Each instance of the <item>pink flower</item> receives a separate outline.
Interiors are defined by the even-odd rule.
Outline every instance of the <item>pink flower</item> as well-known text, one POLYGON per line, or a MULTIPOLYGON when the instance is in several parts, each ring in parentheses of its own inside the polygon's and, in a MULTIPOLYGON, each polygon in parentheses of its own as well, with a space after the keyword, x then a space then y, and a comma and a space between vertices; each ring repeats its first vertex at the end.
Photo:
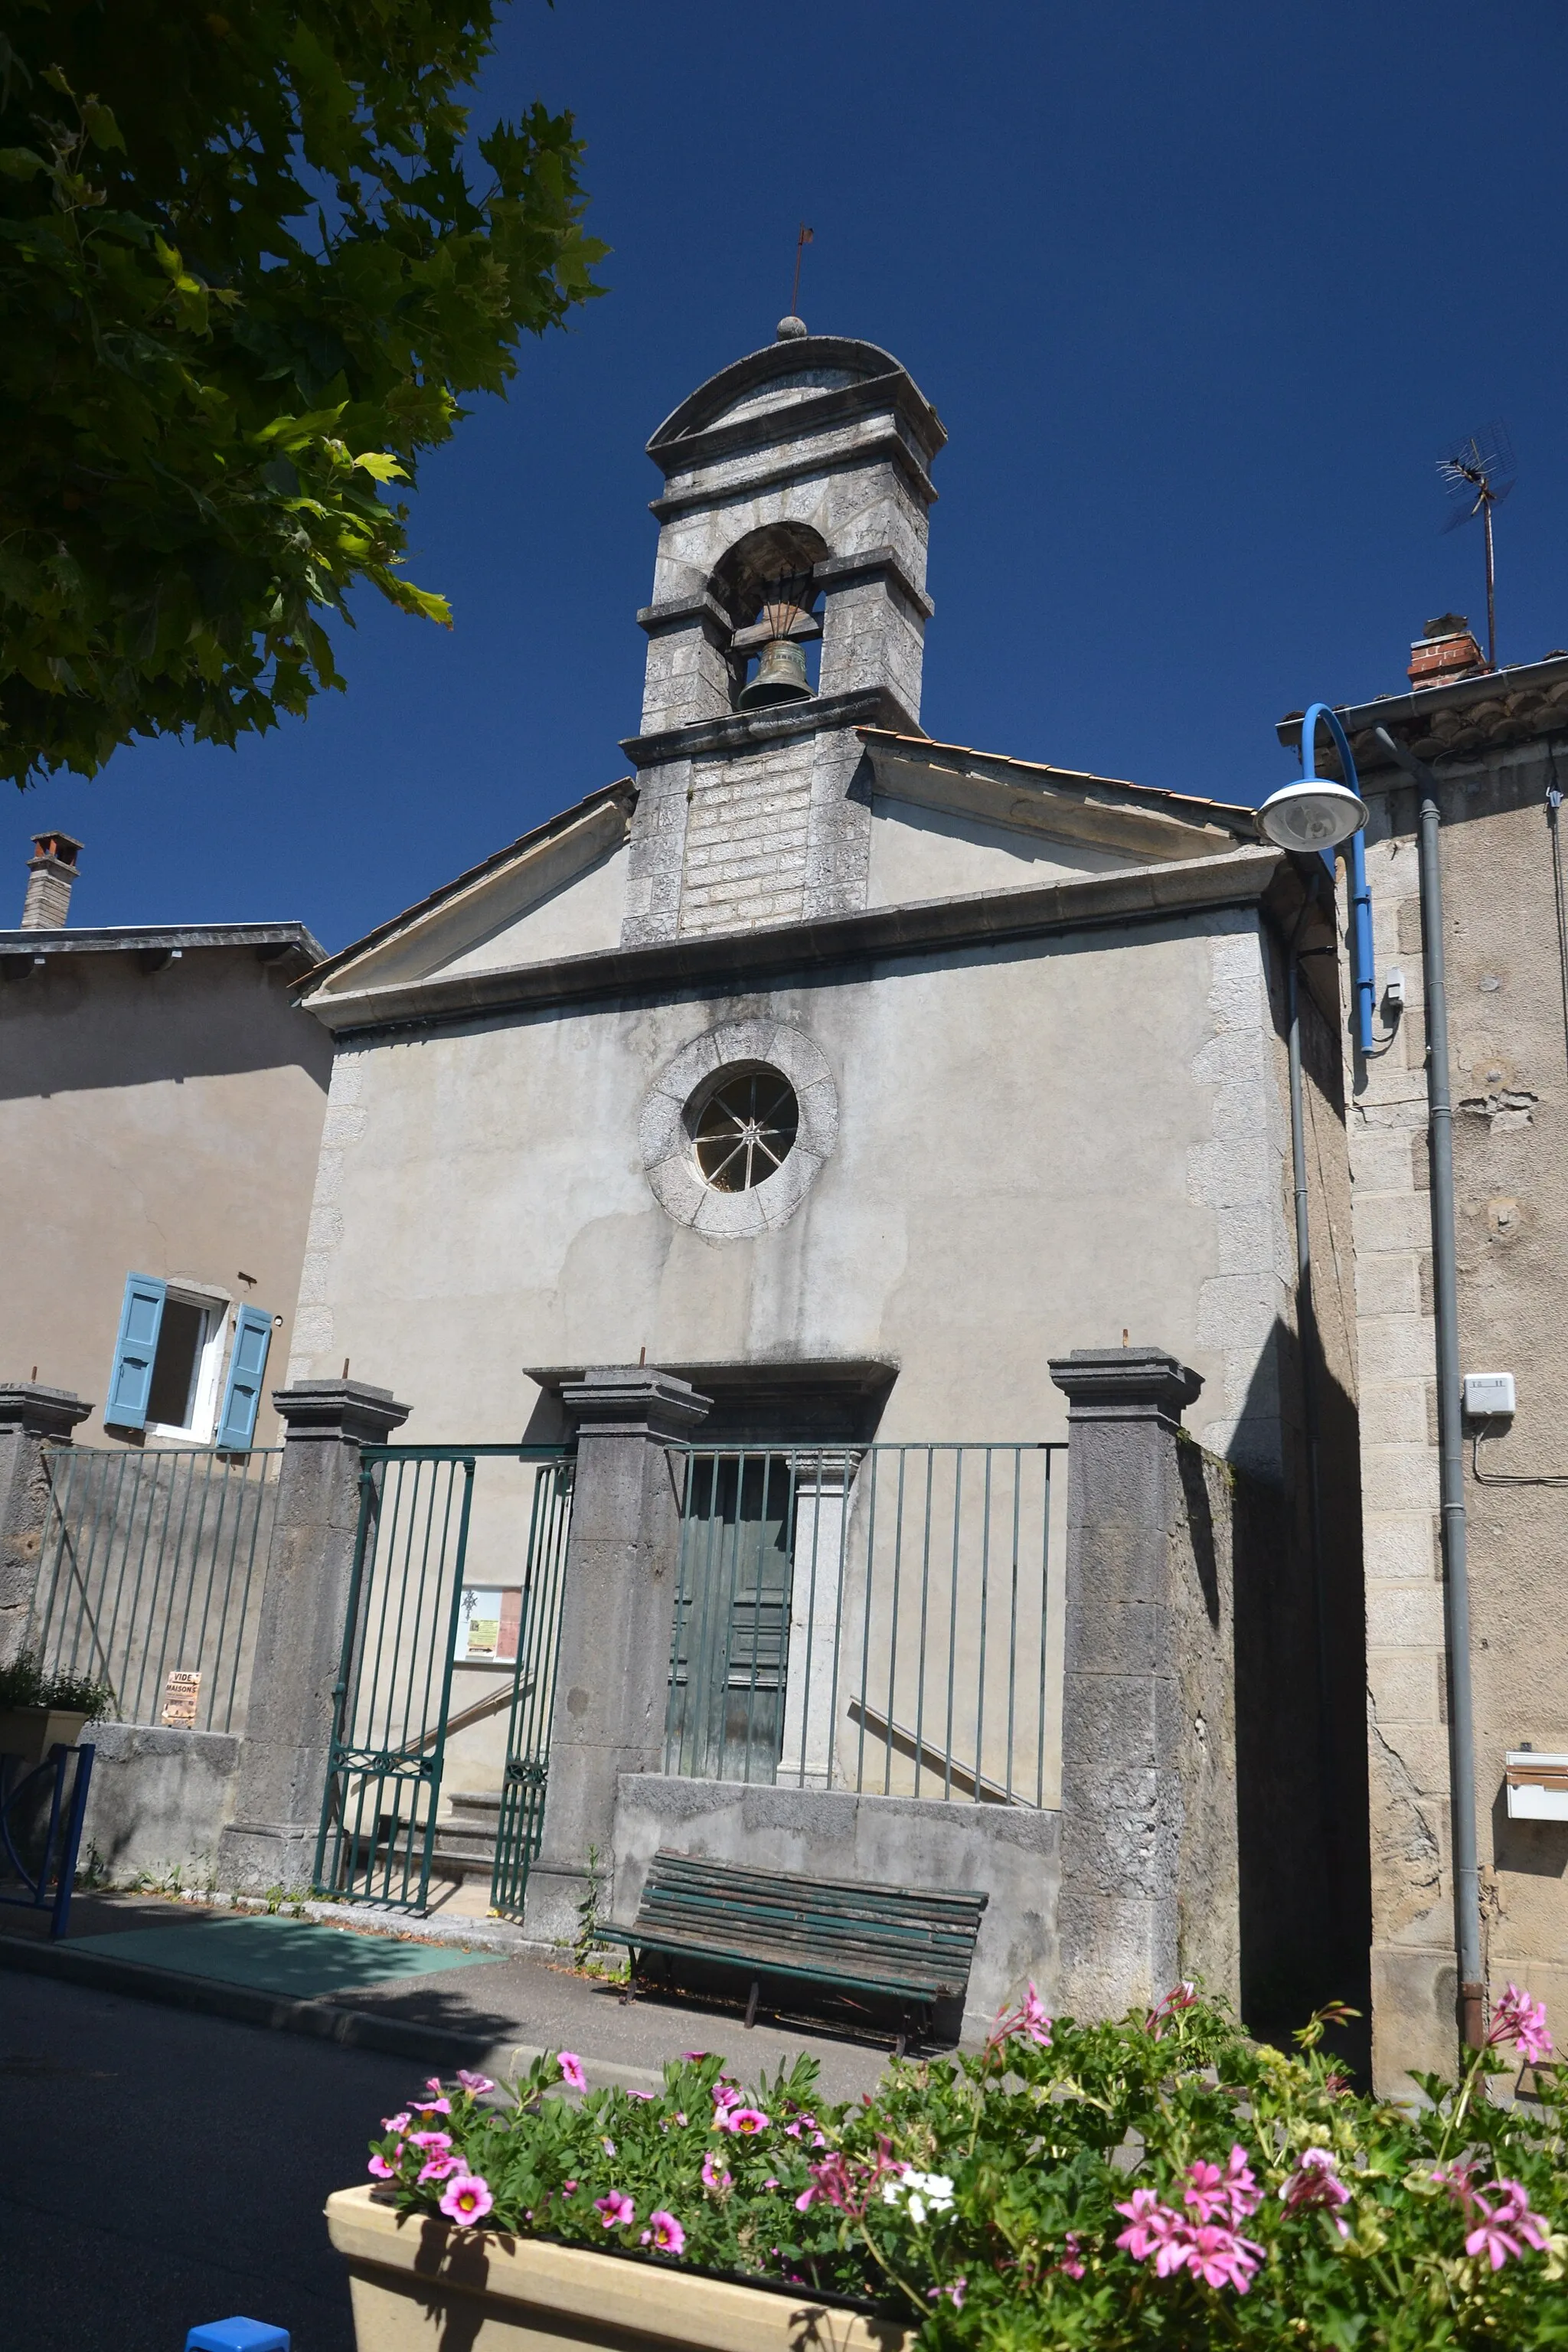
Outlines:
POLYGON ((407 2130, 412 2118, 407 2111, 403 2111, 394 2116, 383 2119, 383 2127, 384 2131, 405 2134, 407 2130))
POLYGON ((727 2109, 741 2103, 744 2096, 740 2086, 718 2081, 712 2087, 711 2095, 715 2106, 720 2109, 727 2109))
POLYGON ((935 2301, 944 2297, 951 2300, 956 2309, 963 2309, 966 2293, 966 2278, 962 2277, 949 2284, 927 2289, 928 2299, 935 2301))
POLYGON ((601 2215, 602 2226, 606 2230, 631 2225, 635 2221, 636 2212, 635 2202, 629 2195, 612 2190, 594 2200, 595 2209, 601 2215))
MULTIPOLYGON (((732 2177, 713 2150, 710 2149, 705 2155, 701 2169, 701 2176, 704 2186, 714 2192, 722 2192, 732 2186, 732 2177)), ((803 2205, 800 2210, 806 2210, 803 2205)))
POLYGON ((735 2105, 721 2109, 715 2116, 714 2127, 727 2131, 734 2136, 752 2136, 766 2130, 771 2120, 764 2112, 756 2107, 735 2105))
POLYGON ((1305 2149, 1298 2159, 1297 2166, 1278 2194, 1289 2211, 1324 2209, 1332 2215, 1335 2228, 1342 2239, 1350 2237, 1349 2226, 1340 2216, 1338 2209, 1351 2202, 1351 2191, 1337 2175, 1333 2151, 1317 2147, 1305 2149))
POLYGON ((444 2179, 463 2169, 462 2158, 448 2151, 435 2153, 425 2164, 417 2175, 418 2182, 444 2179))
MULTIPOLYGON (((1115 2208, 1129 2220, 1129 2227, 1116 2238, 1116 2244, 1138 2261, 1159 2259, 1176 2237, 1185 2238, 1186 2226, 1181 2215, 1163 2203, 1155 2191, 1147 2188, 1134 2190, 1130 2200, 1115 2208)), ((1161 2267, 1160 2275, 1165 2275, 1172 2265, 1167 2263, 1161 2267)))
POLYGON ((640 2242, 652 2244, 655 2250, 678 2256, 683 2252, 686 2241, 684 2229, 677 2218, 667 2210, 659 2208, 649 2214, 649 2228, 642 2233, 640 2242))
POLYGON ((1164 2026, 1177 2012, 1193 2005, 1197 1999, 1194 1982, 1184 1979, 1163 1997, 1157 2008, 1150 2012, 1145 2021, 1145 2031, 1156 2039, 1162 2038, 1164 2026))
POLYGON ((1025 1999, 1015 2011, 998 2014, 997 2022, 988 2038, 987 2048, 995 2049, 1008 2039, 1020 2035, 1026 2036, 1043 2048, 1051 2047, 1052 2021, 1038 1997, 1035 1984, 1030 1980, 1025 1999))
POLYGON ((442 2079, 437 2075, 426 2079, 425 2089, 433 2097, 438 2097, 442 2095, 444 2089, 442 2079))
POLYGON ((1516 2042, 1526 2063, 1536 2064, 1552 2057, 1553 2041, 1547 2025, 1544 2003, 1532 2000, 1529 1994, 1510 1982, 1494 2012, 1493 2022, 1487 2038, 1489 2046, 1516 2042))
POLYGON ((368 2162, 367 2169, 373 2177, 382 2179, 392 2179, 397 2177, 395 2169, 379 2152, 373 2152, 368 2162))
POLYGON ((494 2090, 496 2086, 494 2081, 482 2074, 458 2068, 457 2077, 459 2084, 472 2095, 479 2096, 494 2090))
POLYGON ((1479 2195, 1473 2200, 1481 2219, 1466 2237, 1466 2252, 1475 2257, 1485 2252, 1494 2273, 1510 2257, 1522 2258, 1526 2244, 1543 2252, 1548 2243, 1543 2222, 1529 2208, 1528 2194, 1520 2183, 1500 2179, 1495 2185, 1501 2195, 1498 2203, 1490 2208, 1479 2195))
POLYGON ((1185 2252, 1185 2263, 1191 2273, 1213 2288, 1230 2284, 1237 2293, 1246 2294, 1263 2253, 1263 2248, 1229 2230, 1214 2226, 1204 2226, 1192 2232, 1190 2243, 1185 2252))
POLYGON ((444 2097, 411 2102, 413 2112, 424 2115, 447 2115, 451 2113, 450 2101, 444 2097))
POLYGON ((437 2131, 422 2131, 407 2135, 407 2145, 428 2152, 447 2150, 452 2147, 450 2135, 437 2131))
POLYGON ((770 2190, 776 2189, 780 2185, 776 2177, 770 2176, 764 2179, 763 2185, 764 2190, 770 2190))
POLYGON ((1068 2231, 1065 2237, 1065 2251, 1061 2259, 1054 2267, 1073 2279, 1081 2279, 1085 2274, 1085 2267, 1080 2255, 1080 2242, 1077 2232, 1068 2231))
POLYGON ((439 2210, 453 2221, 467 2226, 477 2226, 492 2209, 493 2200, 487 2182, 481 2176, 460 2172, 450 2183, 440 2201, 439 2210))
POLYGON ((700 2063, 707 2057, 710 2053, 700 2051, 688 2051, 681 2053, 682 2059, 688 2063, 700 2063))
POLYGON ((1200 2225, 1223 2218, 1234 2224, 1254 2213, 1263 2196, 1251 2171, 1247 2152, 1239 2144, 1234 2145, 1225 2170, 1201 2160, 1187 2167, 1187 2186, 1183 2198, 1200 2225))
POLYGON ((820 2199, 839 2210, 857 2214, 864 2210, 863 2200, 858 2193, 858 2185, 845 2158, 837 2151, 832 2151, 821 2161, 809 2168, 811 2184, 795 2201, 797 2210, 804 2212, 820 2199))
POLYGON ((575 2053, 566 2051, 558 2053, 558 2063, 562 2078, 568 2087, 580 2091, 586 2090, 586 2077, 581 2058, 575 2053))

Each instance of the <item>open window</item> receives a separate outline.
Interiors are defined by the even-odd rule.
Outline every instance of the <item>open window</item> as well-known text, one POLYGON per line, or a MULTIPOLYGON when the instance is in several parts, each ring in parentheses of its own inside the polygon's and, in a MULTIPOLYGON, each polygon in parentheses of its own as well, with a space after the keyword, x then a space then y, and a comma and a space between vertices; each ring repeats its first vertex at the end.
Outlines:
POLYGON ((219 1430, 219 1405, 230 1302, 220 1295, 133 1274, 127 1280, 104 1417, 109 1427, 142 1431, 151 1438, 247 1451, 251 1441, 273 1319, 259 1309, 240 1307, 219 1430))

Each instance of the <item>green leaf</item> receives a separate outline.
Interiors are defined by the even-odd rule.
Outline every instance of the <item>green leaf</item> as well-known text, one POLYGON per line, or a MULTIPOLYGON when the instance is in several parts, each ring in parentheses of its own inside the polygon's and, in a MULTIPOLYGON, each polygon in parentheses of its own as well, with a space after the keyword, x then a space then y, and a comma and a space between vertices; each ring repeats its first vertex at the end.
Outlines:
POLYGON ((23 147, 0 148, 0 175, 17 180, 26 180, 47 169, 44 159, 28 148, 23 147))
POLYGON ((358 455, 353 461, 354 467, 379 480, 406 480, 410 478, 407 469, 388 453, 367 452, 358 455))

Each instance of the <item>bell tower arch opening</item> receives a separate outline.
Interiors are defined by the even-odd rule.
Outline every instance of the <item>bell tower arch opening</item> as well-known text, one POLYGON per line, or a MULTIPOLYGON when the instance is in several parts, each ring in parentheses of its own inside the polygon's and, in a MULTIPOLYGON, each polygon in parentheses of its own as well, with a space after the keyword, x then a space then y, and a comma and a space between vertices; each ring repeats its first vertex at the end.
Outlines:
POLYGON ((831 551, 819 531, 802 522, 780 521, 748 531, 728 550, 709 579, 709 593, 730 620, 729 666, 731 707, 737 709, 761 709, 811 698, 818 689, 823 625, 815 609, 820 599, 815 571, 831 551))

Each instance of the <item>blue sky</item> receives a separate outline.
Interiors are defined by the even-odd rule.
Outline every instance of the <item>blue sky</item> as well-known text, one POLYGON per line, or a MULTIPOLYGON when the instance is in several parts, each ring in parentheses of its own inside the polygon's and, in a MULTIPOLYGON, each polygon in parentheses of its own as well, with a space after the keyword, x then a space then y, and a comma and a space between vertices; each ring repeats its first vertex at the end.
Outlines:
POLYGON ((1438 450, 1494 416, 1512 428, 1520 485, 1499 518, 1500 658, 1517 662, 1567 643, 1568 429, 1562 125, 1568 20, 1556 0, 1390 0, 1307 8, 1043 0, 840 0, 813 10, 721 6, 713 0, 515 0, 477 102, 480 119, 543 99, 576 110, 610 291, 563 334, 528 347, 510 401, 485 403, 422 476, 411 573, 454 602, 451 635, 362 599, 342 657, 350 689, 236 754, 173 741, 132 747, 92 782, 61 777, 12 805, 0 922, 16 919, 32 830, 60 824, 86 841, 72 919, 84 923, 300 918, 336 948, 626 767, 616 743, 637 727, 658 479, 642 444, 676 402, 722 364, 768 341, 786 301, 797 221, 812 223, 800 307, 814 330, 867 336, 904 361, 949 427, 932 523, 924 724, 937 737, 1172 788, 1250 801, 1292 773, 1271 727, 1286 709, 1402 689, 1409 640, 1445 608, 1482 614, 1479 525, 1443 538, 1438 450))

